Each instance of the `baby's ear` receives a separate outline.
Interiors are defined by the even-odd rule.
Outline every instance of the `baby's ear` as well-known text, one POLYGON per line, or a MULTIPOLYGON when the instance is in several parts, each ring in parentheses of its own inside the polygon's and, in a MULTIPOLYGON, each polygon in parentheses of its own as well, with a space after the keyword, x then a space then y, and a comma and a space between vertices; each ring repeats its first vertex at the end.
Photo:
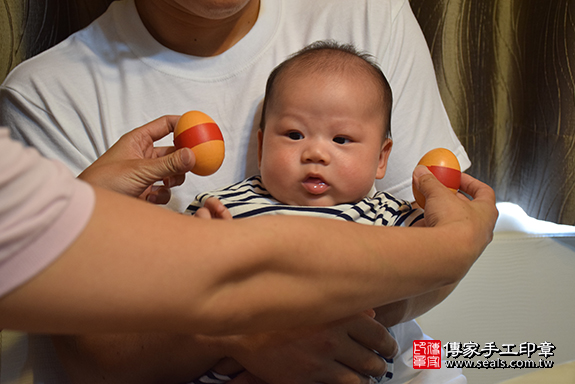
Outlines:
POLYGON ((261 169, 262 150, 263 140, 263 131, 260 129, 259 128, 257 133, 258 145, 257 153, 258 159, 258 169, 261 169))
POLYGON ((390 155, 393 143, 391 139, 386 138, 383 143, 381 149, 379 157, 377 170, 376 175, 376 179, 381 179, 385 176, 389 155, 390 155))

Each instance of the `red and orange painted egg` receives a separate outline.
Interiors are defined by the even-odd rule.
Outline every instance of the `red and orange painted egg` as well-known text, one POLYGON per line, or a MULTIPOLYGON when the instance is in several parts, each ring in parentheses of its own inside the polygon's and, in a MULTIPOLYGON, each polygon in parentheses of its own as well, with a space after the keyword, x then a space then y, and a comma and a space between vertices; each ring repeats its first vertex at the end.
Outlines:
MULTIPOLYGON (((459 163, 456 156, 449 150, 444 148, 437 148, 430 151, 423 156, 417 165, 425 165, 434 174, 437 179, 454 193, 456 194, 460 186, 461 172, 459 163)), ((425 207, 425 196, 414 187, 413 188, 413 192, 416 201, 422 209, 425 207)))
POLYGON ((196 174, 202 176, 207 176, 216 172, 220 167, 223 162, 225 155, 225 147, 222 134, 218 126, 213 119, 204 113, 199 111, 189 111, 181 116, 178 121, 174 133, 174 144, 177 149, 188 147, 194 152, 196 159, 196 163, 194 167, 191 171, 196 174))

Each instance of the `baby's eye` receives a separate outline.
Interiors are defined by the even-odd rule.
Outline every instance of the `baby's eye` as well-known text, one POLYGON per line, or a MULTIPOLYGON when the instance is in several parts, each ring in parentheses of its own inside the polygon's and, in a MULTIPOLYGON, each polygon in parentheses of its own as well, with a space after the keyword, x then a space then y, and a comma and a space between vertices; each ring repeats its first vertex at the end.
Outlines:
POLYGON ((299 140, 303 139, 303 135, 299 132, 295 131, 290 131, 292 132, 288 132, 287 135, 290 139, 295 140, 299 140))
POLYGON ((340 136, 338 136, 334 138, 333 141, 338 144, 345 144, 350 142, 350 139, 340 136))

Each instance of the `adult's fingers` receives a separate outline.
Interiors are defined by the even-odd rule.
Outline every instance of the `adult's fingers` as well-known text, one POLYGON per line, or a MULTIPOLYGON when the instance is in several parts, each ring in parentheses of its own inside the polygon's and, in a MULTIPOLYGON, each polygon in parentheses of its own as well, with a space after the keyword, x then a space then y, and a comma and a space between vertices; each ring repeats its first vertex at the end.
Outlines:
POLYGON ((161 117, 146 124, 132 131, 138 134, 143 134, 149 136, 154 142, 166 136, 174 130, 178 120, 180 116, 174 115, 167 115, 161 117))
MULTIPOLYGON (((164 156, 151 159, 142 160, 141 177, 146 179, 146 181, 151 181, 162 180, 184 174, 192 169, 195 164, 195 157, 192 151, 188 148, 183 148, 164 156)), ((176 182, 183 183, 182 179, 175 178, 167 182, 168 185, 176 182)))
POLYGON ((490 204, 495 204, 496 202, 495 194, 492 188, 486 184, 476 179, 469 175, 463 173, 461 176, 460 190, 464 192, 470 196, 475 200, 480 200, 490 204))
POLYGON ((419 165, 414 169, 413 176, 413 181, 414 187, 424 195, 426 201, 436 199, 442 199, 453 196, 453 193, 438 180, 437 179, 426 166, 419 165))
POLYGON ((364 314, 350 324, 348 329, 348 333, 353 342, 346 348, 344 353, 336 357, 336 360, 365 376, 371 376, 378 377, 383 375, 387 370, 387 365, 385 361, 381 356, 389 358, 393 358, 397 352, 397 343, 384 326, 369 316, 364 314))
POLYGON ((352 328, 350 331, 350 336, 365 347, 378 352, 382 356, 389 359, 393 358, 398 353, 398 344, 386 327, 374 319, 370 319, 369 322, 370 322, 368 332, 363 332, 359 329, 352 328))
POLYGON ((160 205, 164 205, 168 203, 171 197, 171 193, 170 189, 165 187, 159 186, 152 186, 147 193, 144 193, 146 200, 151 203, 160 205))

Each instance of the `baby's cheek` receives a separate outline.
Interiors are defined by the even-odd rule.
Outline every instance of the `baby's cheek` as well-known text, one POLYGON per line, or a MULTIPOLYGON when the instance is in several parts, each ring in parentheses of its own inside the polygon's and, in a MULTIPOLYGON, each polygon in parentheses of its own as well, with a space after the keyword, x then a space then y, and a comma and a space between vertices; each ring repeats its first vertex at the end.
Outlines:
POLYGON ((347 194, 352 195, 352 197, 362 199, 371 189, 375 180, 375 168, 365 164, 355 163, 350 166, 342 167, 339 179, 343 181, 343 187, 346 191, 347 194))
POLYGON ((368 172, 367 170, 368 168, 365 163, 356 161, 350 159, 346 161, 341 163, 340 164, 340 171, 341 176, 348 180, 352 180, 352 179, 356 181, 366 177, 368 172))

